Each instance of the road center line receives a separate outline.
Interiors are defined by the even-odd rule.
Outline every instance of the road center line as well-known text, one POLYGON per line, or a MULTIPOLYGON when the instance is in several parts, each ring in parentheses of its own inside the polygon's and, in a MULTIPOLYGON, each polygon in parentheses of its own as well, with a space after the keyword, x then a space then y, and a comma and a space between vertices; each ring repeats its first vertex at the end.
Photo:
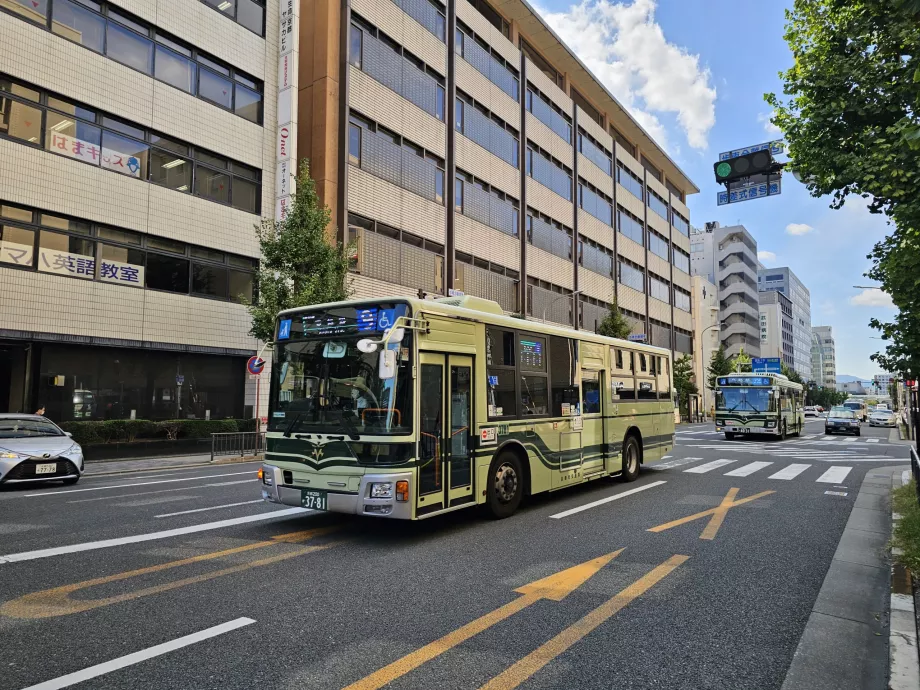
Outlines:
POLYGON ((54 679, 23 689, 26 690, 54 690, 71 686, 176 650, 232 631, 254 623, 253 619, 243 617, 164 643, 124 656, 54 679))
POLYGON ((286 517, 314 512, 303 508, 291 508, 267 513, 224 520, 151 533, 51 548, 5 555, 0 555, 0 564, 28 561, 65 554, 108 548, 129 544, 150 541, 217 529, 221 528, 282 517, 286 517))
POLYGON ((48 492, 25 494, 24 497, 54 496, 58 496, 73 493, 104 490, 137 486, 153 485, 158 484, 191 481, 205 479, 211 479, 228 476, 237 476, 245 474, 251 474, 255 482, 256 473, 250 470, 245 472, 239 472, 200 476, 178 479, 161 480, 149 482, 141 482, 126 484, 120 484, 69 490, 68 491, 48 492))
POLYGON ((263 503, 264 499, 258 499, 254 500, 208 507, 158 515, 154 516, 156 518, 164 518, 195 513, 240 506, 258 503, 263 503))
POLYGON ((581 506, 549 516, 553 519, 558 519, 566 517, 625 497, 667 483, 665 480, 659 480, 646 485, 622 492, 581 506))

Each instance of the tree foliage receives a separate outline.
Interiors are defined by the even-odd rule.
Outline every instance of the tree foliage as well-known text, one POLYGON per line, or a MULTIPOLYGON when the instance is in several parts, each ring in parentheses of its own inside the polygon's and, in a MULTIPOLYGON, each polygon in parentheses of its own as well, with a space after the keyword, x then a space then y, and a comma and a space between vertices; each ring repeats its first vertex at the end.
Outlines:
POLYGON ((786 40, 793 53, 795 64, 783 74, 785 100, 769 93, 764 97, 774 109, 773 121, 783 132, 793 168, 806 182, 813 197, 832 195, 831 208, 840 208, 851 194, 867 198, 870 212, 885 214, 895 227, 891 235, 875 246, 869 257, 874 263, 867 276, 879 282, 901 313, 887 324, 874 319, 870 322, 892 344, 872 358, 888 371, 920 372, 920 283, 914 278, 920 250, 920 138, 920 0, 796 0, 792 10, 787 11, 786 40))
POLYGON ((349 259, 344 246, 330 242, 326 232, 331 218, 329 208, 320 204, 314 182, 309 173, 309 161, 304 159, 301 163, 290 212, 283 221, 264 218, 256 231, 263 259, 257 277, 258 299, 248 307, 252 318, 251 335, 266 342, 274 338, 274 324, 278 313, 285 309, 347 299, 349 292, 347 281, 349 259))
POLYGON ((698 388, 693 379, 693 365, 692 358, 689 354, 685 354, 674 362, 673 369, 673 383, 675 391, 677 395, 678 407, 689 415, 689 396, 698 392, 698 388))
POLYGON ((805 383, 800 374, 794 369, 787 366, 785 362, 781 362, 781 374, 787 377, 790 381, 804 385, 805 383))
POLYGON ((732 370, 734 372, 748 373, 752 371, 752 359, 744 350, 743 345, 740 349, 738 354, 731 360, 732 370))
POLYGON ((834 406, 842 404, 848 398, 848 394, 831 388, 818 387, 814 382, 809 382, 806 388, 806 405, 815 406, 820 406, 828 410, 834 406))
POLYGON ((726 357, 724 345, 720 345, 718 349, 713 352, 709 366, 707 368, 707 379, 706 384, 709 389, 714 390, 717 386, 717 378, 732 373, 732 362, 726 357))
POLYGON ((622 339, 627 339, 632 331, 632 327, 628 320, 621 313, 615 300, 614 300, 604 318, 597 327, 597 333, 604 336, 622 339))

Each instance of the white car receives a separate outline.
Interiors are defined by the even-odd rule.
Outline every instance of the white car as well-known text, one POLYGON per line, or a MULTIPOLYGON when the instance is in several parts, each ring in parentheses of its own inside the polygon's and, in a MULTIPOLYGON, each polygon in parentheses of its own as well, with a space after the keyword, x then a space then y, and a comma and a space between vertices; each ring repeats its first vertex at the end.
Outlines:
POLYGON ((81 447, 71 439, 71 435, 43 416, 0 413, 0 486, 7 484, 61 481, 65 484, 77 484, 84 470, 84 460, 81 447))
POLYGON ((869 415, 869 426, 894 427, 897 425, 896 417, 892 411, 885 409, 877 409, 869 415))
POLYGON ((804 413, 804 417, 819 417, 819 413, 816 407, 812 406, 805 406, 803 411, 804 413))

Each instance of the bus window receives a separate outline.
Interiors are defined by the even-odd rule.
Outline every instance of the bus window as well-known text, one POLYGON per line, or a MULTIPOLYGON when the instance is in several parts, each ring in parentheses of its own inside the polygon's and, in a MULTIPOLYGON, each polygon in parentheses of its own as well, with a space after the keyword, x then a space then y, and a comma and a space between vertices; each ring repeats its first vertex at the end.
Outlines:
POLYGON ((600 414, 600 385, 598 372, 586 371, 582 373, 581 383, 582 393, 582 410, 583 414, 600 414))
POLYGON ((615 375, 611 377, 611 385, 612 397, 614 401, 621 400, 633 400, 636 398, 635 387, 635 380, 630 376, 623 376, 615 375))
POLYGON ((514 350, 515 334, 511 331, 506 331, 495 328, 487 328, 486 339, 486 355, 487 365, 492 366, 504 366, 515 367, 514 350))
POLYGON ((551 407, 550 414, 555 417, 573 414, 572 406, 577 407, 579 400, 578 389, 575 382, 576 346, 576 341, 560 336, 550 336, 550 342, 552 367, 550 371, 551 391, 551 407))
POLYGON ((515 380, 516 372, 512 369, 488 368, 488 395, 487 400, 489 417, 511 417, 516 416, 516 401, 515 380))
POLYGON ((520 369, 523 371, 540 372, 546 372, 546 338, 522 334, 519 339, 519 355, 520 369))
POLYGON ((669 370, 669 359, 661 357, 663 358, 659 358, 659 368, 658 387, 659 399, 670 399, 671 395, 670 377, 669 370))
POLYGON ((657 399, 656 387, 654 380, 640 380, 638 386, 638 398, 641 400, 653 400, 657 399))
POLYGON ((521 416, 543 416, 548 414, 547 387, 547 380, 545 376, 538 376, 526 375, 521 377, 521 416))
POLYGON ((638 353, 639 363, 639 368, 640 372, 647 372, 646 355, 643 353, 638 353))
POLYGON ((623 369, 623 352, 619 349, 615 349, 615 367, 618 371, 623 369))
POLYGON ((657 365, 658 358, 655 356, 649 356, 650 374, 655 375, 659 372, 657 365))
POLYGON ((631 350, 626 354, 628 354, 628 372, 634 373, 635 369, 634 362, 634 354, 631 350))

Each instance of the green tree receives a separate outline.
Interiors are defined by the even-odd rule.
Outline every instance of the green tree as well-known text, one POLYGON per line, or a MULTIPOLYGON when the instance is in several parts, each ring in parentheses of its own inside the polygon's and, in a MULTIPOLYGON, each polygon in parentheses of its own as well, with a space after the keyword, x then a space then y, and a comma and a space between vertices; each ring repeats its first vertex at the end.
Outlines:
POLYGON ((781 374, 787 377, 790 381, 804 385, 805 383, 800 374, 796 370, 789 367, 784 363, 786 362, 781 362, 781 374))
POLYGON ((684 413, 689 415, 689 396, 698 392, 698 388, 693 379, 693 365, 691 355, 686 354, 674 361, 673 370, 673 383, 675 391, 677 395, 678 407, 684 413))
POLYGON ((330 242, 326 232, 331 218, 329 208, 320 204, 315 184, 309 173, 309 161, 305 159, 301 162, 290 212, 284 220, 263 219, 256 232, 263 258, 257 278, 258 290, 257 300, 248 306, 252 320, 251 335, 263 341, 271 341, 274 336, 274 324, 278 313, 285 309, 347 299, 350 292, 347 283, 349 260, 345 247, 330 242))
POLYGON ((920 281, 916 280, 915 268, 920 250, 920 123, 916 117, 920 96, 920 0, 796 0, 792 10, 787 11, 786 40, 794 55, 794 65, 783 73, 785 100, 769 93, 764 97, 774 109, 773 121, 783 132, 793 168, 806 182, 813 197, 832 195, 831 208, 840 208, 852 193, 867 199, 870 212, 885 214, 895 227, 891 235, 876 245, 869 257, 874 262, 867 276, 879 281, 901 313, 891 322, 870 321, 890 343, 884 352, 871 357, 889 372, 920 372, 920 281))
POLYGON ((718 349, 712 355, 710 363, 707 369, 707 386, 710 390, 714 390, 717 386, 717 378, 729 374, 733 371, 731 361, 726 357, 724 346, 720 345, 718 349))
POLYGON ((604 336, 622 339, 627 339, 632 331, 632 327, 628 320, 621 314, 615 299, 611 305, 608 312, 597 328, 597 333, 604 336))
POLYGON ((737 356, 731 360, 732 371, 737 372, 741 372, 743 373, 752 371, 752 361, 750 356, 745 353, 743 346, 742 345, 737 356))

